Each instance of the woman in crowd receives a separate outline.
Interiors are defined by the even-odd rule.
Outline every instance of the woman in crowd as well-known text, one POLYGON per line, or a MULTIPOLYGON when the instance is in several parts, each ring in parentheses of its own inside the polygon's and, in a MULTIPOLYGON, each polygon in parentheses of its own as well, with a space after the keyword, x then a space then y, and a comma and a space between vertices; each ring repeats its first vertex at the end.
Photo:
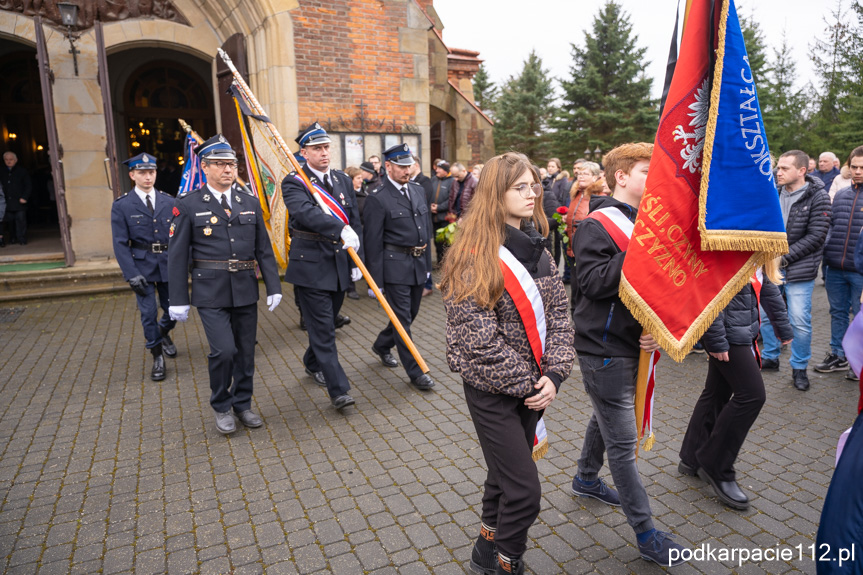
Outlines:
POLYGON ((756 341, 760 329, 759 303, 767 313, 777 337, 784 344, 789 343, 793 335, 787 316, 786 306, 777 286, 781 280, 778 257, 765 265, 762 273, 755 274, 749 283, 738 292, 716 319, 702 338, 702 342, 710 357, 705 387, 695 406, 682 444, 678 469, 683 475, 697 475, 709 483, 720 500, 729 507, 740 510, 749 509, 749 499, 736 482, 734 463, 750 428, 754 423, 765 401, 765 389, 761 373, 756 341))
POLYGON ((484 167, 484 164, 479 163, 481 164, 478 164, 474 165, 471 171, 474 177, 478 180, 484 167))
POLYGON ((363 172, 359 167, 350 166, 345 169, 345 172, 351 179, 353 187, 357 200, 358 210, 362 219, 364 203, 367 196, 367 193, 363 186, 364 180, 362 176, 363 172))
POLYGON ((523 573, 528 530, 540 511, 541 485, 532 455, 538 420, 557 395, 561 382, 568 377, 574 359, 573 332, 568 319, 565 289, 545 245, 547 223, 542 207, 542 186, 526 155, 509 152, 487 161, 470 207, 444 260, 441 287, 447 315, 447 359, 451 369, 462 374, 465 397, 488 468, 482 503, 482 527, 472 553, 471 568, 484 575, 523 573))

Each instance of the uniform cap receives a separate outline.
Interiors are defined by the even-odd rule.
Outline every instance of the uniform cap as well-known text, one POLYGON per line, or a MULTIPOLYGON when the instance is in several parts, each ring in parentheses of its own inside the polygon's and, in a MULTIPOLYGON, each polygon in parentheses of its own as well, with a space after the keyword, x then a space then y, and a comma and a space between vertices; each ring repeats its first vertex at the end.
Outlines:
POLYGON ((146 153, 142 153, 138 155, 128 159, 122 163, 127 165, 130 170, 153 170, 157 169, 156 160, 155 156, 146 153))
POLYGON ((383 153, 385 161, 387 161, 393 164, 401 166, 409 166, 414 164, 410 149, 408 145, 403 143, 390 147, 383 153))
POLYGON ((201 159, 208 160, 237 160, 236 154, 222 134, 217 134, 196 147, 194 151, 201 159))
POLYGON ((304 130, 295 140, 301 148, 308 146, 313 146, 328 143, 332 142, 331 141, 326 131, 321 127, 319 123, 316 122, 304 130))

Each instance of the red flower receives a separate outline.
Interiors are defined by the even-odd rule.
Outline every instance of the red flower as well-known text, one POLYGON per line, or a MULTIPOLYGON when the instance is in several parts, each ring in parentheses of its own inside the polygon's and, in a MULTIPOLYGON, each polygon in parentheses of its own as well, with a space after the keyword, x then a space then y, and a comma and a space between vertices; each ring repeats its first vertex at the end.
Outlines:
POLYGON ((568 211, 568 207, 566 206, 559 206, 556 211, 560 214, 562 215, 566 215, 568 211))
POLYGON ((175 206, 172 211, 172 212, 175 217, 180 215, 180 212, 176 206, 175 206))

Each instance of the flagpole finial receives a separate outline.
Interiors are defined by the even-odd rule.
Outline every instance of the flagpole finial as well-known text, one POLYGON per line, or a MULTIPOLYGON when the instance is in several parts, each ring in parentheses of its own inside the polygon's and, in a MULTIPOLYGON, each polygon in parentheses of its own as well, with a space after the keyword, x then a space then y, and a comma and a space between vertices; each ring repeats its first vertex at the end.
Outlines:
POLYGON ((179 123, 183 129, 187 134, 191 133, 192 129, 190 125, 181 118, 177 118, 179 123))

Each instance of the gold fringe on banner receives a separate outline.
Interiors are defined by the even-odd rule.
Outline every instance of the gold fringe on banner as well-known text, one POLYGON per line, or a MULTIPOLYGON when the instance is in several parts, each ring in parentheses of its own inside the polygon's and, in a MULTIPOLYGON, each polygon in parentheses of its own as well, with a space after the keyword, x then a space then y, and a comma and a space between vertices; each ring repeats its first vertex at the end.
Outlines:
POLYGON ((532 454, 532 458, 534 462, 538 461, 544 457, 548 452, 549 448, 549 444, 547 439, 538 445, 534 447, 532 454))
POLYGON ((654 447, 656 440, 653 432, 651 432, 649 436, 644 440, 643 446, 645 451, 650 451, 654 447))
POLYGON ((731 300, 750 280, 756 266, 761 266, 777 255, 772 253, 755 252, 744 265, 727 283, 692 323, 680 340, 674 337, 660 318, 643 299, 622 273, 619 294, 622 301, 642 327, 649 333, 675 362, 682 362, 693 346, 699 340, 719 314, 731 300))

